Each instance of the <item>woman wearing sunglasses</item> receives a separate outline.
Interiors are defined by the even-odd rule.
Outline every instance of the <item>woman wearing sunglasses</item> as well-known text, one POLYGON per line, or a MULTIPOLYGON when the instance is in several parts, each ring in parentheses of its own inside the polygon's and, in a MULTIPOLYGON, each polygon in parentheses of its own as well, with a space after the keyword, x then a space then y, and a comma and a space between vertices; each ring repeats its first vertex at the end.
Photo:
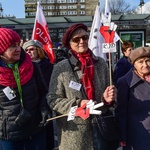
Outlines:
POLYGON ((88 47, 88 41, 89 37, 87 31, 87 27, 83 24, 74 24, 67 29, 63 37, 62 42, 65 47, 69 49, 69 59, 63 60, 55 65, 52 74, 49 89, 47 96, 48 103, 51 109, 55 111, 58 116, 64 114, 68 114, 72 106, 77 106, 82 109, 83 107, 83 112, 78 116, 76 116, 73 120, 67 121, 67 117, 63 117, 56 120, 58 128, 58 142, 59 150, 65 150, 63 149, 72 150, 116 150, 113 147, 111 142, 107 143, 103 137, 99 133, 95 124, 94 123, 96 132, 94 132, 92 124, 91 116, 83 119, 80 117, 85 115, 84 110, 87 103, 92 100, 96 103, 104 102, 104 106, 101 107, 102 112, 105 113, 108 107, 110 107, 114 101, 115 95, 114 86, 109 86, 109 75, 107 65, 104 59, 96 57, 88 47))

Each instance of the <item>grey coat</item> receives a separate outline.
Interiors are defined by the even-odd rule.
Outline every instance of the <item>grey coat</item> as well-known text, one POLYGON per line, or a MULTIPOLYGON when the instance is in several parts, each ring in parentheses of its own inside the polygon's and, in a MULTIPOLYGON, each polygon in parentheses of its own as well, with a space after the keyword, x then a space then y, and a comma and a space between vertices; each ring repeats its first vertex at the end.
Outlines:
MULTIPOLYGON (((75 57, 71 56, 70 61, 73 67, 73 70, 72 72, 72 70, 70 65, 68 59, 62 61, 55 65, 52 74, 49 87, 49 91, 47 97, 48 103, 50 107, 50 108, 54 110, 58 116, 64 114, 68 114, 69 111, 72 106, 80 105, 79 104, 82 99, 87 99, 81 91, 82 90, 78 91, 69 87, 69 85, 70 81, 74 81, 79 83, 79 81, 74 76, 73 71, 75 72, 76 72, 79 78, 81 78, 82 74, 81 70, 80 69, 80 63, 75 57)), ((89 118, 85 120, 84 120, 79 117, 74 117, 76 118, 72 121, 67 121, 67 117, 62 117, 64 118, 57 119, 58 133, 59 146, 59 150, 93 150, 92 130, 91 121, 89 118)), ((102 58, 98 58, 94 56, 93 56, 96 62, 94 67, 95 69, 94 80, 93 80, 95 92, 95 100, 98 102, 102 101, 101 100, 102 95, 104 91, 109 84, 109 77, 108 68, 106 63, 102 58)))

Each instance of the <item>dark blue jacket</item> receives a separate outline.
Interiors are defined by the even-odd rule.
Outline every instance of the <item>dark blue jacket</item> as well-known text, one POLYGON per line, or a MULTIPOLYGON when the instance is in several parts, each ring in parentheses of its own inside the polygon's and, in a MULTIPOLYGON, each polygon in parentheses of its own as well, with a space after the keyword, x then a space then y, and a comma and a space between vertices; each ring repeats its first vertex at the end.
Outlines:
POLYGON ((133 147, 134 150, 150 150, 150 84, 139 77, 131 70, 127 73, 127 74, 119 79, 117 85, 118 94, 117 95, 117 106, 115 112, 116 112, 116 116, 120 130, 121 135, 120 140, 122 141, 126 141, 127 143, 127 149, 125 150, 132 150, 129 148, 133 147))
POLYGON ((123 56, 123 57, 119 59, 116 65, 114 72, 114 84, 116 85, 118 79, 123 76, 133 67, 131 63, 127 60, 129 58, 125 56, 123 56))

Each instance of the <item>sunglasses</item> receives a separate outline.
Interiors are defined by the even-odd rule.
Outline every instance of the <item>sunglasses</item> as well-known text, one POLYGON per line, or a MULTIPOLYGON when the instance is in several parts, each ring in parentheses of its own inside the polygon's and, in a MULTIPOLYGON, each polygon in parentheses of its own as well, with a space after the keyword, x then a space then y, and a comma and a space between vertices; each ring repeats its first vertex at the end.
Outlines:
POLYGON ((89 38, 89 36, 87 35, 83 35, 83 36, 72 38, 72 40, 70 41, 77 43, 81 42, 80 41, 80 39, 84 40, 88 40, 89 38))
POLYGON ((37 49, 35 48, 29 48, 25 50, 26 52, 31 51, 33 51, 37 49))

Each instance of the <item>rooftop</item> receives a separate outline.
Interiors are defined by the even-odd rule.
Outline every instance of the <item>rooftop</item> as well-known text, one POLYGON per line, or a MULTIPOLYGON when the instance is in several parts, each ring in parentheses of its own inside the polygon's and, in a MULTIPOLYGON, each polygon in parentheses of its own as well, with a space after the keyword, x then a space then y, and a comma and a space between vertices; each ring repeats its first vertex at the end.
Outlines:
MULTIPOLYGON (((55 28, 61 25, 61 27, 65 27, 72 23, 77 23, 81 22, 86 24, 91 25, 93 18, 93 16, 64 16, 62 17, 50 17, 46 18, 47 24, 51 25, 50 26, 55 28)), ((35 21, 35 18, 0 18, 0 26, 5 26, 22 25, 33 25, 35 21)), ((147 20, 150 20, 150 14, 129 14, 127 15, 112 15, 112 21, 132 21, 145 20, 143 21, 147 20)))

